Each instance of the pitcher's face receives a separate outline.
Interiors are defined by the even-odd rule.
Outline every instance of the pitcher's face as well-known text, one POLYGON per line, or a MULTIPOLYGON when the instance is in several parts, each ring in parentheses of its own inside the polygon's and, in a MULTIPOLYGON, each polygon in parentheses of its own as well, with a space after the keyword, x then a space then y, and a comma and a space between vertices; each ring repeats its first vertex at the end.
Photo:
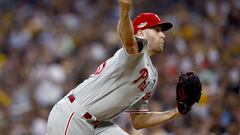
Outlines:
POLYGON ((161 53, 163 51, 164 45, 163 47, 165 35, 161 30, 161 27, 155 27, 153 28, 145 29, 144 31, 146 39, 147 39, 149 44, 147 45, 149 45, 148 49, 149 49, 148 51, 152 54, 161 53))

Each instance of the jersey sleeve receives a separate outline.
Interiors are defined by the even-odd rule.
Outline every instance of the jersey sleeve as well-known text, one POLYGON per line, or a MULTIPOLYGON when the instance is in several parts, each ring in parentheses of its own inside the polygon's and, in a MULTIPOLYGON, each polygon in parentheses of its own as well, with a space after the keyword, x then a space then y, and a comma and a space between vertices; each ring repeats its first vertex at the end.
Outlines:
POLYGON ((148 106, 148 100, 140 99, 142 100, 140 100, 124 111, 127 112, 131 112, 129 113, 134 112, 148 112, 149 111, 148 106))

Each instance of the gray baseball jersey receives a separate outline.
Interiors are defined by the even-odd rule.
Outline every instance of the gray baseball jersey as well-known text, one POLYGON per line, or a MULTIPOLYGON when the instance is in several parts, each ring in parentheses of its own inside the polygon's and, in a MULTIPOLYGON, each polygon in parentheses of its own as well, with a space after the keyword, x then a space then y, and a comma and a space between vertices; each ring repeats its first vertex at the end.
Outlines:
POLYGON ((117 51, 113 57, 104 62, 97 68, 96 72, 74 89, 55 105, 49 115, 47 126, 47 135, 77 135, 81 134, 88 135, 127 135, 127 133, 110 120, 124 111, 129 112, 148 111, 148 99, 154 91, 157 83, 157 74, 156 70, 153 66, 149 56, 147 53, 147 45, 143 45, 139 47, 142 48, 140 54, 129 55, 123 47, 117 51), (90 118, 88 113, 94 116, 94 120, 96 123, 96 119, 102 122, 97 126, 87 119, 90 118), (72 99, 74 95, 74 101, 72 99))
POLYGON ((126 50, 122 48, 115 53, 113 57, 104 62, 99 66, 94 74, 90 75, 88 79, 81 83, 81 84, 71 91, 75 96, 77 101, 89 112, 100 120, 108 120, 113 118, 119 114, 124 111, 128 112, 137 111, 148 111, 148 99, 154 91, 157 83, 157 74, 156 70, 153 65, 147 52, 147 45, 142 45, 143 47, 140 53, 133 55, 129 55, 126 50))

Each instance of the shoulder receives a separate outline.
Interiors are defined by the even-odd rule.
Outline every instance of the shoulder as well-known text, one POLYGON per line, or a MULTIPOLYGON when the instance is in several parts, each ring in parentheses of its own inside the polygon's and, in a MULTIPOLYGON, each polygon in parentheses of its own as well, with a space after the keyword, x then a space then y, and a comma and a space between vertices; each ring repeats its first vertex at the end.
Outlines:
POLYGON ((128 50, 123 47, 123 48, 122 52, 123 50, 127 55, 131 56, 135 56, 140 55, 147 52, 147 48, 148 42, 145 38, 138 36, 134 37, 136 38, 138 48, 137 46, 138 50, 138 52, 134 54, 129 53, 128 50))

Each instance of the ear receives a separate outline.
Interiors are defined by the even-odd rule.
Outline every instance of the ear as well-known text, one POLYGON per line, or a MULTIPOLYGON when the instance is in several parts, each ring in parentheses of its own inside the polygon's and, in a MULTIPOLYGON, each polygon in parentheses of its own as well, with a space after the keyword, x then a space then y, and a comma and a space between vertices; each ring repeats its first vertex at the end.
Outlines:
POLYGON ((144 33, 143 30, 139 29, 141 30, 137 30, 139 31, 136 33, 136 36, 144 37, 144 33))

